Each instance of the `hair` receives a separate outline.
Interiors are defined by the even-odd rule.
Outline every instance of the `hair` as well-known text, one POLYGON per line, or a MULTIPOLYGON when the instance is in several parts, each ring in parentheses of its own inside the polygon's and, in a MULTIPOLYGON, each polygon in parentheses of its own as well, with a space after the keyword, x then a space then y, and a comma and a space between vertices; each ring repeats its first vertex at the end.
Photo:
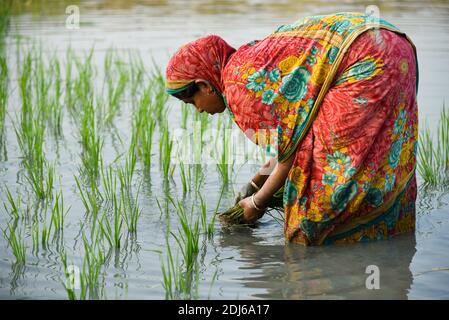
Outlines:
POLYGON ((195 93, 199 90, 199 88, 195 82, 192 82, 188 87, 180 92, 173 94, 172 95, 177 98, 182 100, 183 99, 188 99, 193 97, 195 93))

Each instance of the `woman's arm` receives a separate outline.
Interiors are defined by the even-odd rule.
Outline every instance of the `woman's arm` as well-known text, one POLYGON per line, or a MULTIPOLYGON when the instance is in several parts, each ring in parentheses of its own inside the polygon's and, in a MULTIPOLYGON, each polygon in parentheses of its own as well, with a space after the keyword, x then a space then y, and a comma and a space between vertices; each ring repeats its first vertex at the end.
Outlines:
POLYGON ((270 158, 258 171, 254 177, 253 176, 252 180, 260 189, 262 187, 275 168, 276 164, 276 159, 274 158, 270 158))
POLYGON ((236 204, 245 198, 250 196, 259 190, 264 184, 267 179, 274 169, 276 165, 276 161, 274 158, 270 158, 258 171, 255 175, 251 180, 251 182, 249 182, 240 189, 236 196, 235 201, 236 204), (257 188, 254 187, 257 186, 257 188))
POLYGON ((274 193, 280 189, 284 184, 290 170, 292 166, 294 157, 292 156, 284 162, 277 164, 273 171, 271 175, 269 175, 262 187, 254 196, 254 201, 257 207, 262 210, 257 210, 254 206, 252 202, 251 197, 246 198, 240 201, 239 204, 244 210, 243 223, 253 223, 258 219, 262 217, 265 211, 266 207, 274 193))

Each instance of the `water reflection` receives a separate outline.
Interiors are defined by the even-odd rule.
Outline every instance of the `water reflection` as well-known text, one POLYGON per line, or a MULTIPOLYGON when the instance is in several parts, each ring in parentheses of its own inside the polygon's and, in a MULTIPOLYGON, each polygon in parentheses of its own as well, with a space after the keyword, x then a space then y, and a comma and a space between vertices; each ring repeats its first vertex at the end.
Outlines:
POLYGON ((19 263, 13 263, 11 266, 11 273, 9 274, 10 284, 10 295, 13 296, 18 294, 17 290, 22 288, 23 287, 23 283, 25 280, 26 265, 19 263))
POLYGON ((223 231, 221 238, 221 247, 234 247, 240 256, 236 258, 240 266, 237 278, 246 288, 250 288, 255 293, 251 297, 271 299, 407 299, 407 295, 413 281, 413 277, 409 267, 416 251, 416 244, 415 235, 405 235, 390 240, 342 246, 306 247, 291 244, 285 245, 269 246, 260 244, 261 238, 254 236, 249 228, 237 228, 223 231), (366 268, 371 265, 378 266, 380 273, 380 290, 367 290, 366 281, 370 274, 366 273, 366 268), (261 288, 266 290, 256 291, 261 288))

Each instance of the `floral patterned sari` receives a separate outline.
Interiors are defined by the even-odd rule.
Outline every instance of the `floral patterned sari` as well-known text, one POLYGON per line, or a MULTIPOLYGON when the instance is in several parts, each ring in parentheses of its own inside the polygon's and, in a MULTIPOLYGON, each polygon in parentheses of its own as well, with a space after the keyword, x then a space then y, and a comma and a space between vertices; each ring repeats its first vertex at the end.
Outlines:
MULTIPOLYGON (((282 25, 272 34, 263 39, 246 44, 235 52, 231 49, 218 51, 226 54, 215 54, 215 69, 220 77, 214 75, 209 78, 218 92, 222 93, 236 123, 255 143, 276 150, 280 162, 294 156, 293 164, 284 187, 285 235, 288 241, 309 245, 352 242, 386 238, 414 230, 415 225, 417 112, 416 94, 418 81, 416 51, 411 41, 394 26, 383 20, 357 13, 339 13, 334 15, 306 17, 290 25, 282 25)), ((167 87, 171 90, 184 86, 200 76, 192 74, 190 78, 181 72, 176 75, 167 68, 167 87)), ((196 70, 204 69, 204 59, 201 66, 196 70)), ((172 60, 171 65, 180 65, 172 60)))

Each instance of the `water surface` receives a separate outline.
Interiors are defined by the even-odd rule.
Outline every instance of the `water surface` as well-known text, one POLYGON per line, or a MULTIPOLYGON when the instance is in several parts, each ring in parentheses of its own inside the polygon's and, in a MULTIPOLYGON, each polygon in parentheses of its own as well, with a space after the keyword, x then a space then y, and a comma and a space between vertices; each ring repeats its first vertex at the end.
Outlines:
MULTIPOLYGON (((449 3, 445 1, 346 1, 342 3, 331 1, 272 1, 264 0, 242 1, 54 1, 30 2, 14 8, 10 33, 7 38, 8 56, 14 62, 16 38, 20 35, 23 43, 38 42, 46 52, 55 52, 63 58, 69 45, 76 53, 95 48, 94 61, 100 66, 109 47, 119 50, 138 49, 149 67, 152 56, 163 69, 171 54, 182 44, 205 34, 217 33, 236 47, 251 40, 261 38, 273 31, 278 25, 292 22, 303 16, 341 11, 364 11, 367 5, 377 5, 383 18, 395 24, 409 35, 417 46, 420 72, 419 102, 421 122, 425 119, 434 127, 443 103, 448 98, 449 76, 449 3), (80 6, 81 23, 79 31, 65 29, 65 7, 73 4, 80 6)), ((282 227, 270 217, 264 217, 256 227, 223 228, 217 223, 213 240, 201 244, 202 265, 199 298, 214 299, 412 299, 449 299, 449 253, 448 249, 449 195, 442 193, 437 197, 421 192, 419 196, 416 233, 388 241, 342 246, 308 248, 284 243, 282 227), (377 265, 380 271, 380 290, 368 290, 365 285, 368 265, 377 265)), ((128 237, 122 250, 113 253, 102 275, 103 299, 163 299, 165 293, 161 283, 160 258, 155 251, 164 249, 166 222, 157 208, 155 200, 163 198, 161 178, 155 163, 151 182, 144 186, 140 200, 144 210, 139 223, 137 238, 128 237)), ((61 280, 61 262, 56 248, 49 248, 35 256, 28 253, 26 266, 17 266, 4 238, 0 236, 0 298, 5 299, 67 299, 61 280)), ((65 241, 71 263, 81 265, 83 252, 79 250, 80 228, 85 212, 76 190, 73 178, 79 163, 79 149, 74 125, 66 116, 64 138, 48 146, 49 157, 56 159, 66 203, 72 206, 65 233, 65 241)), ((7 120, 7 160, 0 162, 0 181, 11 189, 26 193, 27 188, 18 177, 20 154, 11 122, 7 120)), ((213 213, 221 191, 220 179, 214 166, 204 167, 205 180, 202 191, 207 203, 209 218, 213 213)), ((232 191, 249 179, 256 168, 250 165, 235 166, 234 180, 220 206, 224 209, 232 203, 232 191)), ((130 135, 129 125, 130 109, 125 109, 116 121, 117 132, 126 142, 130 135)), ((113 136, 108 136, 104 153, 107 162, 117 155, 113 136)), ((175 100, 170 100, 173 128, 178 126, 180 117, 175 100)), ((17 89, 13 87, 8 110, 17 110, 19 103, 17 89)), ((173 193, 180 194, 179 184, 171 186, 173 193)), ((143 178, 143 168, 137 168, 137 178, 143 178)))

